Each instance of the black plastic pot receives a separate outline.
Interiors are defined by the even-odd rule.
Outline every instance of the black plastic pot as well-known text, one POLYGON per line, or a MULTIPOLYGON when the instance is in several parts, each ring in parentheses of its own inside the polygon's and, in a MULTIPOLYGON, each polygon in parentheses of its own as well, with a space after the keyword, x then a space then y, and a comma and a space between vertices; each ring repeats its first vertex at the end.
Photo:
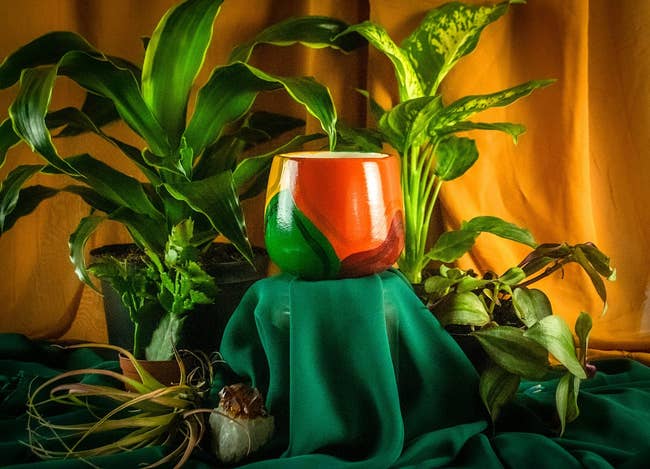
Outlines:
MULTIPOLYGON (((209 259, 202 267, 214 278, 219 291, 215 303, 210 305, 200 305, 187 316, 179 342, 176 347, 180 349, 200 350, 209 353, 218 350, 225 326, 247 290, 253 283, 266 275, 269 260, 266 251, 260 248, 255 248, 255 268, 234 252, 232 245, 223 243, 216 243, 211 248, 217 254, 216 259, 209 259), (228 250, 226 256, 219 251, 228 250)), ((117 293, 107 281, 102 280, 101 284, 109 343, 131 350, 133 349, 134 326, 117 293)), ((97 257, 109 253, 134 251, 135 245, 110 245, 93 250, 90 255, 97 257)))

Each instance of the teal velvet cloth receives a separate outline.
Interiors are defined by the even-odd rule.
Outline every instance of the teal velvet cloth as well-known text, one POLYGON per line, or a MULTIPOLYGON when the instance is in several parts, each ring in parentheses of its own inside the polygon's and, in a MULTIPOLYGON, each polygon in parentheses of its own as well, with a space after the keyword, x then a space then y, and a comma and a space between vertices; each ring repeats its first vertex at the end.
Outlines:
MULTIPOLYGON (((249 290, 228 325, 222 345, 222 354, 236 373, 256 384, 267 396, 267 404, 276 419, 277 433, 264 451, 245 463, 247 468, 430 468, 434 467, 507 468, 646 468, 650 459, 650 369, 632 360, 599 361, 597 376, 583 383, 579 399, 581 414, 560 439, 554 431, 554 382, 523 383, 515 402, 506 408, 495 429, 488 421, 477 394, 478 376, 460 349, 432 317, 398 274, 391 271, 368 277, 335 281, 307 282, 283 275, 261 280, 249 290)), ((118 367, 90 350, 65 351, 12 334, 0 334, 0 467, 89 467, 79 460, 39 462, 20 441, 27 441, 25 403, 29 386, 65 370, 91 366, 118 367)), ((154 447, 90 460, 99 467, 132 467, 161 458, 165 449, 154 447)), ((185 467, 205 469, 217 463, 207 452, 198 450, 185 467)))

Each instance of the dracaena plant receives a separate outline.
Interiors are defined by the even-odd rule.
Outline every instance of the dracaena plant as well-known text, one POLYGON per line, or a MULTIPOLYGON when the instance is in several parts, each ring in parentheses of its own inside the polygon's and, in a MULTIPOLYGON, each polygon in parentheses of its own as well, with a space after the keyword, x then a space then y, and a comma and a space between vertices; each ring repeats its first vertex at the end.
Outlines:
MULTIPOLYGON (((421 22, 400 45, 396 44, 385 29, 378 24, 368 21, 350 27, 343 35, 352 32, 358 33, 392 62, 397 80, 399 103, 390 109, 384 109, 368 95, 380 138, 391 145, 401 155, 401 178, 405 216, 405 249, 398 262, 399 268, 412 283, 420 284, 423 271, 431 261, 451 262, 467 252, 480 232, 488 232, 534 246, 534 242, 529 234, 513 225, 494 217, 479 217, 469 222, 471 228, 458 233, 452 232, 437 242, 432 249, 428 249, 427 242, 433 212, 442 184, 461 176, 478 160, 478 151, 474 140, 455 134, 475 130, 493 130, 508 133, 515 142, 525 129, 523 125, 503 122, 489 123, 470 120, 476 113, 493 107, 505 106, 532 93, 536 89, 549 85, 553 80, 532 80, 507 89, 483 95, 467 96, 447 104, 440 88, 441 82, 460 59, 474 50, 484 28, 505 14, 510 3, 523 3, 513 0, 490 6, 467 5, 457 2, 448 3, 430 11, 421 22)), ((373 143, 371 139, 361 139, 357 142, 368 142, 373 143)))
MULTIPOLYGON (((85 263, 84 248, 91 235, 105 219, 123 223, 136 245, 148 256, 149 273, 139 273, 140 291, 158 297, 167 312, 175 311, 180 298, 168 298, 183 289, 168 288, 169 277, 176 278, 179 266, 169 264, 169 238, 178 239, 173 227, 186 232, 191 223, 191 239, 185 240, 187 246, 203 250, 221 233, 251 262, 252 253, 239 200, 264 186, 264 175, 274 154, 299 148, 302 144, 321 135, 301 135, 264 154, 256 155, 250 147, 300 123, 298 119, 250 111, 258 93, 284 90, 318 120, 329 137, 330 147, 335 145, 337 116, 328 90, 310 77, 283 77, 271 75, 247 63, 254 41, 235 49, 245 54, 213 69, 207 82, 198 90, 192 114, 187 116, 192 87, 205 59, 222 0, 186 0, 168 10, 147 42, 142 67, 102 52, 73 32, 51 32, 21 47, 0 63, 0 89, 21 82, 8 111, 9 117, 0 123, 0 166, 4 164, 9 149, 23 141, 44 159, 42 164, 16 165, 0 185, 0 235, 12 227, 20 218, 29 214, 43 201, 62 191, 78 195, 92 208, 70 237, 70 256, 79 278, 95 288, 85 263), (141 171, 141 178, 130 177, 87 153, 61 157, 53 141, 53 131, 58 129, 57 138, 91 132, 111 143, 117 153, 131 161, 141 171), (50 99, 58 76, 66 76, 88 92, 82 106, 50 110, 50 99), (120 119, 143 141, 139 148, 111 136, 103 126, 120 119), (69 180, 62 189, 29 182, 36 174, 69 180), (244 150, 254 156, 242 159, 244 150), (152 294, 150 280, 157 284, 152 294)), ((356 46, 354 38, 332 39, 348 25, 333 19, 314 17, 297 20, 288 20, 270 29, 281 43, 293 42, 297 30, 302 40, 347 50, 356 46)), ((123 281, 133 291, 121 290, 122 298, 131 294, 131 305, 142 305, 148 302, 134 296, 135 286, 123 281)), ((114 284, 128 276, 113 265, 114 284)), ((111 272, 109 267, 95 269, 107 277, 111 272)))
POLYGON ((577 400, 581 381, 596 370, 587 360, 588 340, 592 324, 591 316, 583 311, 578 317, 574 329, 577 344, 567 323, 559 316, 553 314, 550 299, 541 289, 531 288, 532 284, 560 270, 569 263, 577 263, 588 276, 604 305, 603 314, 608 306, 604 279, 615 280, 615 270, 611 267, 609 258, 592 243, 573 244, 540 244, 516 266, 506 270, 501 276, 488 271, 482 275, 442 265, 437 274, 429 277, 425 282, 428 306, 443 326, 455 333, 475 338, 487 355, 478 364, 481 372, 480 394, 492 418, 496 419, 502 407, 514 397, 522 379, 539 380, 558 375, 559 381, 556 390, 556 405, 562 433, 566 424, 579 416, 577 400), (550 354, 558 363, 552 366, 549 361, 550 354))

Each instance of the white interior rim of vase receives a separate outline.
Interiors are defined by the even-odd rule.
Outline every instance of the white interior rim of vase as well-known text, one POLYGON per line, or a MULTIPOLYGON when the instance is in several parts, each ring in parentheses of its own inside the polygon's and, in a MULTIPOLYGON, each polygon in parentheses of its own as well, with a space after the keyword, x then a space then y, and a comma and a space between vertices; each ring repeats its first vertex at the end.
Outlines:
POLYGON ((339 152, 325 151, 306 151, 304 152, 296 152, 281 154, 282 157, 302 159, 357 159, 361 158, 366 159, 380 159, 389 157, 390 155, 382 153, 366 152, 353 152, 343 151, 339 152))

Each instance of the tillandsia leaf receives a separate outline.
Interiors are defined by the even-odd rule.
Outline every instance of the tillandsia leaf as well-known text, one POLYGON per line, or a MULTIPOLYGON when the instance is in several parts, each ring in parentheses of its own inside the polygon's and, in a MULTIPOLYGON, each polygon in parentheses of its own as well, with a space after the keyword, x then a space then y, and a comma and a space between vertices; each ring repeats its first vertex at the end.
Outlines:
POLYGON ((178 145, 184 129, 189 95, 194 81, 204 62, 207 49, 212 37, 213 24, 222 4, 222 0, 187 0, 168 10, 155 29, 146 49, 142 73, 142 95, 145 101, 170 138, 170 144, 174 149, 178 145))
POLYGON ((489 24, 501 17, 507 10, 508 2, 504 2, 491 6, 468 5, 458 2, 450 2, 430 11, 415 30, 402 42, 402 47, 414 68, 422 85, 425 94, 430 95, 435 94, 441 81, 460 59, 474 50, 478 42, 482 30, 489 24))
POLYGON ((511 136, 515 145, 518 141, 518 137, 526 131, 526 127, 520 124, 508 123, 480 123, 467 121, 463 121, 447 127, 438 130, 438 134, 442 136, 453 133, 470 131, 473 130, 494 130, 503 132, 511 136))
POLYGON ((310 77, 291 77, 285 78, 271 75, 247 64, 237 62, 230 65, 216 69, 204 87, 199 91, 195 110, 184 136, 196 155, 202 153, 205 148, 216 140, 222 132, 225 125, 241 118, 250 108, 257 94, 262 91, 284 88, 294 100, 304 105, 306 110, 319 120, 322 127, 330 137, 330 148, 336 147, 336 113, 329 90, 310 77))
POLYGON ((527 327, 531 327, 540 320, 548 316, 552 315, 552 307, 549 299, 543 291, 536 289, 529 289, 525 287, 519 287, 513 289, 512 302, 517 316, 527 327))
POLYGON ((347 24, 340 20, 323 16, 305 16, 296 18, 291 18, 273 25, 263 30, 253 39, 234 48, 230 55, 228 62, 232 63, 237 61, 248 62, 254 48, 260 44, 269 44, 279 46, 286 46, 298 43, 314 48, 323 48, 330 47, 345 52, 349 52, 363 45, 365 41, 357 34, 340 34, 348 28, 347 24))
POLYGON ((342 34, 346 35, 355 32, 363 36, 371 44, 382 53, 387 56, 393 65, 398 84, 399 96, 400 102, 415 98, 424 96, 425 94, 413 64, 406 52, 396 45, 384 28, 370 21, 366 21, 359 24, 351 26, 342 34))
POLYGON ((429 133, 423 131, 421 123, 425 119, 417 117, 423 114, 429 118, 440 108, 441 97, 421 97, 405 101, 397 105, 390 110, 384 113, 378 121, 378 126, 381 131, 389 143, 401 154, 405 154, 410 146, 417 144, 414 137, 417 133, 419 139, 423 139, 427 137, 429 133), (417 119, 419 123, 419 133, 413 130, 413 126, 417 119))
POLYGON ((20 137, 14 132, 12 123, 11 119, 5 119, 0 126, 0 169, 3 166, 6 159, 6 155, 9 149, 20 142, 20 137))
POLYGON ((478 160, 478 152, 475 141, 468 138, 461 138, 450 136, 439 142, 435 154, 436 162, 434 172, 440 179, 446 181, 455 179, 463 175, 478 160))
POLYGON ((58 31, 45 34, 20 48, 8 56, 0 65, 0 89, 8 88, 19 80, 23 70, 43 65, 52 65, 57 63, 67 52, 75 50, 82 51, 92 54, 102 55, 82 37, 75 33, 58 31))
POLYGON ((91 280, 86 267, 84 252, 87 241, 101 223, 108 218, 105 216, 100 216, 93 215, 82 218, 76 229, 71 235, 69 239, 70 259, 75 269, 75 272, 80 280, 98 292, 100 291, 91 280))
POLYGON ((520 376, 509 372, 498 366, 492 365, 482 373, 480 377, 479 390, 481 398, 489 413, 493 422, 497 420, 499 414, 503 406, 512 400, 516 394, 521 380, 520 376))
POLYGON ((455 294, 451 295, 433 309, 435 315, 443 326, 451 324, 479 326, 483 326, 490 322, 490 317, 482 301, 474 294, 470 292, 455 294))
POLYGON ((564 320, 560 316, 550 315, 541 319, 524 332, 524 336, 536 342, 542 346, 573 374, 578 377, 584 379, 586 378, 586 374, 576 355, 574 340, 570 329, 564 320))
POLYGON ((590 332, 592 328, 592 318, 587 312, 581 312, 578 317, 575 324, 575 332, 579 342, 579 359, 583 366, 586 364, 590 332))
POLYGON ((607 294, 605 285, 599 273, 587 258, 580 247, 575 247, 573 254, 575 260, 582 268, 586 272, 603 303, 603 309, 601 314, 604 315, 607 310, 607 294))
POLYGON ((141 136, 147 143, 153 153, 159 156, 164 156, 170 154, 171 150, 170 144, 163 129, 146 104, 140 92, 140 88, 137 80, 129 70, 117 66, 108 59, 95 57, 82 52, 73 51, 64 55, 59 63, 59 74, 67 76, 91 92, 98 94, 111 100, 119 114, 128 126, 141 136))
POLYGON ((536 380, 543 379, 549 370, 548 353, 546 349, 531 339, 524 336, 523 331, 517 328, 508 326, 500 326, 491 328, 486 328, 472 333, 479 341, 484 349, 495 363, 509 372, 526 378, 536 380))
POLYGON ((566 424, 571 422, 579 416, 579 409, 577 401, 580 385, 580 379, 570 373, 566 373, 559 380, 556 390, 556 406, 558 415, 560 422, 560 436, 562 436, 566 428, 566 424))
POLYGON ((172 183, 164 185, 173 197, 185 202, 196 211, 201 213, 209 219, 214 229, 229 239, 248 261, 252 263, 253 254, 246 232, 243 214, 234 184, 232 172, 226 171, 202 180, 172 183))
POLYGON ((21 75, 19 92, 9 109, 15 132, 30 145, 33 151, 38 151, 50 164, 64 173, 72 175, 79 174, 59 156, 52 142, 51 136, 45 122, 45 118, 50 101, 57 70, 56 67, 44 67, 33 69, 26 69, 21 75))
POLYGON ((514 241, 534 248, 538 245, 529 231, 514 224, 493 216, 478 216, 462 224, 461 229, 464 230, 490 233, 500 237, 514 241))
MULTIPOLYGON (((8 213, 0 213, 0 230, 0 234, 7 231, 21 218, 33 212, 41 202, 58 194, 60 191, 54 188, 41 185, 33 185, 20 190, 17 201, 13 209, 8 213)), ((4 209, 4 195, 0 190, 0 212, 4 209)))
POLYGON ((479 234, 478 232, 463 230, 449 231, 439 236, 431 250, 427 253, 425 257, 432 260, 449 263, 456 260, 471 249, 475 242, 479 234))
MULTIPOLYGON (((295 151, 301 148, 306 143, 322 138, 323 134, 313 134, 309 135, 298 135, 285 144, 278 147, 264 154, 244 159, 237 165, 233 173, 233 179, 235 187, 239 192, 243 187, 255 185, 255 180, 262 179, 265 184, 268 175, 273 157, 279 154, 295 151)), ((251 194, 248 196, 253 196, 257 194, 251 194)))
POLYGON ((40 165, 21 165, 12 170, 7 176, 0 186, 0 234, 6 231, 15 223, 15 219, 13 219, 12 214, 16 208, 20 197, 21 189, 28 180, 44 168, 40 165))
POLYGON ((458 123, 466 120, 473 115, 490 108, 506 106, 521 98, 529 95, 536 89, 546 87, 553 83, 556 80, 532 80, 504 90, 490 94, 484 95, 468 96, 461 98, 447 106, 438 115, 438 116, 431 124, 430 132, 440 133, 445 131, 445 128, 454 126, 458 123))

